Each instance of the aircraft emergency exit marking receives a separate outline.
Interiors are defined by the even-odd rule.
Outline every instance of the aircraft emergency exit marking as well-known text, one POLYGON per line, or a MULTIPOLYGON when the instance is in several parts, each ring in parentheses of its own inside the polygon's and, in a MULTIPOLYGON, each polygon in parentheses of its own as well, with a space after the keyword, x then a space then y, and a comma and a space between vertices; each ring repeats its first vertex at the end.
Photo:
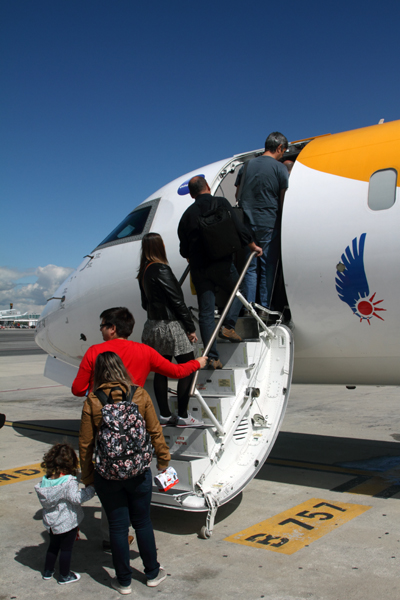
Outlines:
POLYGON ((372 506, 368 506, 338 502, 329 502, 322 499, 314 498, 236 534, 226 537, 225 541, 246 545, 256 548, 262 548, 289 555, 294 553, 359 515, 370 509, 372 506))
POLYGON ((385 320, 376 312, 387 310, 376 306, 384 300, 373 302, 376 292, 369 298, 369 287, 364 266, 364 250, 366 233, 363 233, 360 237, 359 243, 357 248, 357 238, 352 239, 352 251, 348 245, 341 257, 341 261, 336 266, 336 289, 340 299, 349 305, 354 314, 360 318, 360 322, 366 319, 370 325, 370 319, 374 316, 381 320, 385 320))

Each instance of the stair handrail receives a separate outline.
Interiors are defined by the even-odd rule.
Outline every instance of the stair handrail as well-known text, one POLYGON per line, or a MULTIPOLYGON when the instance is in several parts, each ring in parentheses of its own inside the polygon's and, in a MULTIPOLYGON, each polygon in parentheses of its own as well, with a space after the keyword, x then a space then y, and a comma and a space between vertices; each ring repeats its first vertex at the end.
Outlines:
POLYGON ((178 284, 182 287, 183 284, 190 270, 190 265, 188 264, 185 269, 183 273, 178 282, 178 284))
MULTIPOLYGON (((242 271, 236 284, 224 309, 217 325, 205 349, 204 348, 203 356, 207 356, 210 349, 217 336, 219 330, 226 316, 240 286, 243 280, 249 266, 254 256, 258 253, 254 250, 249 256, 242 271)), ((190 391, 189 395, 193 396, 199 373, 199 370, 195 372, 190 391)))

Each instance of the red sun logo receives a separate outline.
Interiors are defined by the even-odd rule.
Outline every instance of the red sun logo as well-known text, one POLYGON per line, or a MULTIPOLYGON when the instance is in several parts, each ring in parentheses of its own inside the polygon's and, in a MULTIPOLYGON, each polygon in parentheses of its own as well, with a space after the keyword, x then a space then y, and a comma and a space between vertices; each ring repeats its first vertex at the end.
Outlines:
POLYGON ((360 317, 360 322, 366 319, 370 325, 370 319, 374 316, 382 320, 385 320, 377 314, 377 311, 386 311, 386 309, 377 307, 383 300, 373 302, 376 292, 368 300, 365 298, 359 299, 356 303, 355 310, 355 314, 360 317))

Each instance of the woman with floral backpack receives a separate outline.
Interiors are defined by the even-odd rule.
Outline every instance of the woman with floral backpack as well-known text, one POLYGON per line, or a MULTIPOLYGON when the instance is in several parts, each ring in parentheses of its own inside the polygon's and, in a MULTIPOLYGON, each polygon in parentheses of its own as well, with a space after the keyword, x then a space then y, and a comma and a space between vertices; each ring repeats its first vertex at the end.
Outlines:
POLYGON ((110 585, 121 594, 131 594, 131 570, 129 562, 128 530, 130 521, 135 530, 139 552, 143 562, 148 586, 155 587, 166 578, 166 573, 158 562, 153 528, 150 518, 152 479, 150 467, 154 447, 157 458, 157 466, 160 471, 168 467, 170 456, 152 401, 144 388, 134 386, 119 356, 112 352, 104 352, 96 358, 93 390, 84 403, 79 438, 80 461, 82 470, 81 481, 87 485, 93 483, 109 520, 111 550, 116 576, 110 585), (95 465, 92 460, 94 450, 95 465))

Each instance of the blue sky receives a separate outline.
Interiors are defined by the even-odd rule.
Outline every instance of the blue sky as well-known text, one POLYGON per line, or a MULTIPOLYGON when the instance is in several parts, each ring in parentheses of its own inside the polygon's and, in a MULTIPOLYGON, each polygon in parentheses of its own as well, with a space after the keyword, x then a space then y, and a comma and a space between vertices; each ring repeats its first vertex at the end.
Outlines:
POLYGON ((398 35, 400 4, 394 1, 290 1, 286 2, 180 1, 141 3, 130 0, 2 0, 0 7, 0 114, 1 164, 0 310, 12 302, 21 308, 40 308, 62 280, 136 205, 165 183, 191 170, 240 152, 262 147, 267 133, 279 129, 291 140, 352 129, 399 118, 398 35))

